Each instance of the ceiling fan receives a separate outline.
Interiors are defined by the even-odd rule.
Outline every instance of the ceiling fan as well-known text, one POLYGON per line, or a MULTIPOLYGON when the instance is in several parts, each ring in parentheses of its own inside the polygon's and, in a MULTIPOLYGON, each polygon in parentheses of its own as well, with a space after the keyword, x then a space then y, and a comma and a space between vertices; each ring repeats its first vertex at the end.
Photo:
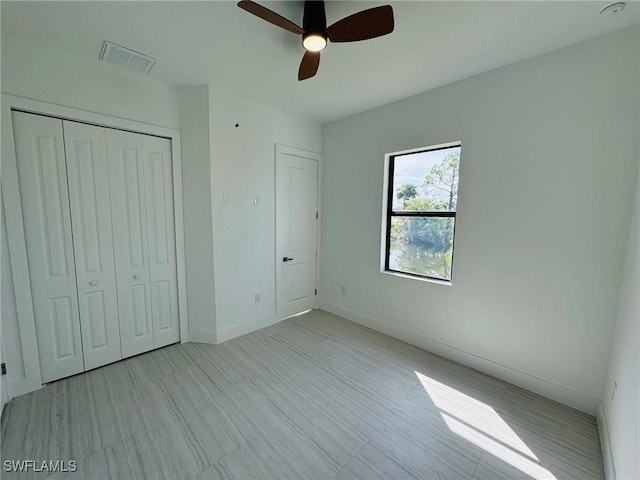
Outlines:
POLYGON ((302 28, 293 22, 270 10, 250 0, 242 0, 238 3, 239 7, 273 24, 293 33, 302 35, 302 44, 306 51, 299 66, 298 77, 299 81, 313 77, 317 72, 320 60, 320 53, 327 45, 328 40, 335 43, 340 42, 351 42, 371 39, 391 33, 394 28, 393 10, 390 5, 371 8, 351 15, 327 27, 324 0, 305 0, 302 28))

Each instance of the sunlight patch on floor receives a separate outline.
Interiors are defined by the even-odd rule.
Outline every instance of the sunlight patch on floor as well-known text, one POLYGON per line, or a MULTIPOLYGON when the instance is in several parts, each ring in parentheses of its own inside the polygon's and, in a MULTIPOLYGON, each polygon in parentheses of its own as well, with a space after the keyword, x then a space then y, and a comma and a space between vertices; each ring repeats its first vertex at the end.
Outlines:
POLYGON ((418 372, 415 372, 422 385, 434 404, 438 408, 445 423, 451 431, 496 457, 533 478, 540 479, 555 479, 554 475, 539 464, 538 458, 518 435, 507 424, 492 407, 474 398, 418 372))
POLYGON ((313 310, 314 309, 309 309, 302 312, 291 315, 281 319, 284 320, 299 317, 305 315, 313 310))

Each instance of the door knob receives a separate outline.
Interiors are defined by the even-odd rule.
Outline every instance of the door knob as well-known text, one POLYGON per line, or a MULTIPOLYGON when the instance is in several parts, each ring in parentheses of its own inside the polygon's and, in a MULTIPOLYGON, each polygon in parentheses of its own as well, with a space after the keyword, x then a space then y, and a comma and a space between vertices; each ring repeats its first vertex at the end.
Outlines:
POLYGON ((98 282, 96 281, 98 280, 93 280, 89 282, 89 285, 92 286, 96 286, 98 282))
POLYGON ((294 260, 292 257, 283 257, 283 262, 286 262, 294 260))
POLYGON ((133 279, 137 279, 136 280, 140 278, 140 275, 138 274, 134 274, 133 277, 133 279))

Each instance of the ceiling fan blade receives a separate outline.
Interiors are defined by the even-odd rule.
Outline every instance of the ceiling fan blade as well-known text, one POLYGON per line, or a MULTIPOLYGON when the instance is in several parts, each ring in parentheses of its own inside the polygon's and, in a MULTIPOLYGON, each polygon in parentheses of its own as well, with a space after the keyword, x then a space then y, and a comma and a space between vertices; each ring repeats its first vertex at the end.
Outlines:
POLYGON ((312 77, 316 75, 319 66, 320 58, 320 52, 316 52, 306 51, 304 55, 300 64, 298 75, 298 80, 301 81, 312 77))
POLYGON ((394 28, 394 23, 393 10, 391 6, 387 5, 365 10, 347 17, 335 23, 327 28, 327 32, 329 39, 333 42, 350 42, 371 39, 391 33, 394 28))
POLYGON ((300 34, 305 33, 303 29, 294 23, 278 14, 250 0, 241 0, 237 5, 241 8, 277 26, 296 34, 300 34))

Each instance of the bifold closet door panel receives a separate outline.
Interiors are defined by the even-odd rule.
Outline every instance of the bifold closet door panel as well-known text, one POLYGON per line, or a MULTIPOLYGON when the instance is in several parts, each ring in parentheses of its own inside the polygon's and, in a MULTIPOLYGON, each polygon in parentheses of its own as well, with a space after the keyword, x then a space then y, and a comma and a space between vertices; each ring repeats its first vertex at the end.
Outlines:
POLYGON ((122 359, 120 342, 119 319, 117 301, 107 157, 105 129, 75 122, 63 121, 67 167, 78 297, 85 369, 89 370, 122 359))
POLYGON ((12 116, 18 170, 19 184, 35 319, 42 380, 45 383, 82 372, 84 368, 80 328, 67 180, 62 121, 57 119, 13 111, 12 116))
POLYGON ((145 172, 145 185, 148 234, 151 299, 153 320, 154 344, 156 348, 177 342, 180 338, 178 319, 177 282, 172 172, 171 143, 170 139, 148 136, 143 136, 143 149, 145 172))
POLYGON ((107 144, 108 163, 116 273, 122 356, 126 357, 138 354, 154 348, 149 275, 145 191, 144 187, 145 173, 142 146, 142 135, 109 129, 105 129, 107 144))

